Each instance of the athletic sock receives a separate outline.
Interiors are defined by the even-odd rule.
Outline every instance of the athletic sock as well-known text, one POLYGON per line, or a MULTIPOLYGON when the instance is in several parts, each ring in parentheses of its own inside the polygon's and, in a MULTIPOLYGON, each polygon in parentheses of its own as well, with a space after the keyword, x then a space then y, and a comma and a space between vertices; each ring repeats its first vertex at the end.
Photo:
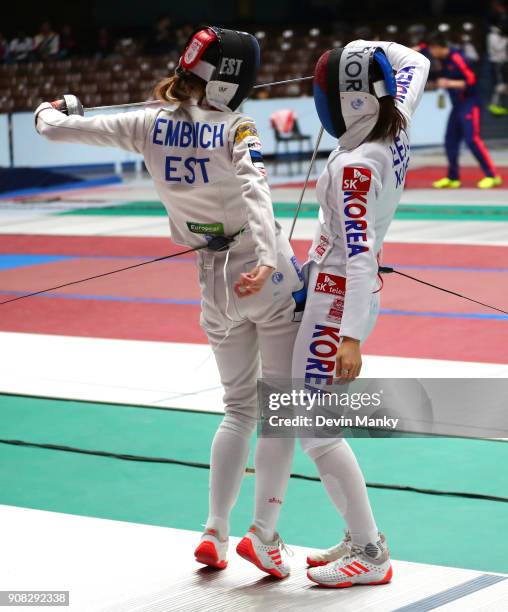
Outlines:
POLYGON ((256 528, 257 533, 264 542, 272 542, 275 536, 276 526, 284 499, 290 475, 295 443, 294 438, 266 438, 260 437, 257 443, 255 457, 256 481, 256 490, 255 511, 253 524, 256 528))
POLYGON ((206 529, 215 529, 219 532, 221 541, 229 537, 229 520, 231 511, 238 497, 249 454, 249 437, 227 430, 219 428, 214 437, 211 450, 211 462, 209 486, 209 515, 206 525, 206 529))
POLYGON ((378 531, 371 508, 363 475, 353 452, 346 441, 342 440, 339 444, 334 446, 328 451, 314 459, 322 481, 331 500, 342 515, 346 522, 351 535, 352 543, 364 547, 370 544, 376 544, 379 538, 378 531))

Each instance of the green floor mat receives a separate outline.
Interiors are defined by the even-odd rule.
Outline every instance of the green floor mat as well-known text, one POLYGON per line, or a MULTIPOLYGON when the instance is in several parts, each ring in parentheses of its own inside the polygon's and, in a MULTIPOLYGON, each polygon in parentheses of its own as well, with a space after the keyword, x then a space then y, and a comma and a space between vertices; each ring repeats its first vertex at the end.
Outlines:
MULTIPOLYGON (((159 410, 95 403, 32 398, 20 396, 0 395, 0 438, 19 439, 32 442, 58 444, 94 450, 171 458, 208 463, 210 443, 222 416, 216 414, 187 411, 159 410)), ((508 479, 504 471, 493 468, 504 463, 508 456, 508 444, 501 442, 443 438, 417 438, 353 439, 349 441, 356 453, 369 481, 445 490, 468 491, 490 495, 507 495, 508 479)), ((313 463, 302 453, 298 451, 292 472, 315 475, 313 463)))
MULTIPOLYGON (((49 450, 0 444, 0 503, 76 514, 198 530, 206 518, 208 470, 164 464, 134 462, 49 450)), ((0 395, 0 438, 69 445, 89 449, 208 462, 210 443, 221 416, 204 413, 157 410, 81 402, 70 402, 0 395)), ((368 489, 379 525, 388 533, 394 557, 407 560, 471 568, 487 571, 508 571, 508 562, 501 546, 493 546, 498 534, 506 530, 506 503, 384 490, 368 489)), ((501 442, 449 439, 353 439, 352 442, 368 481, 467 491, 506 496, 506 477, 500 467, 506 464, 507 445, 501 442)), ((282 514, 280 529, 286 539, 295 544, 320 547, 331 545, 339 536, 343 525, 319 482, 292 479, 282 514)), ((254 477, 247 476, 232 521, 232 534, 241 535, 252 519, 254 477)), ((298 450, 292 471, 312 475, 316 472, 311 462, 298 450)))
MULTIPOLYGON (((508 206, 496 205, 485 206, 472 204, 464 205, 403 204, 399 204, 394 219, 406 220, 477 221, 508 221, 508 206)), ((67 215, 146 216, 166 216, 166 210, 160 201, 140 201, 117 205, 106 205, 100 208, 83 209, 68 211, 59 214, 67 215)), ((283 218, 292 218, 296 210, 296 203, 288 202, 273 202, 276 217, 283 218)), ((319 206, 315 203, 304 203, 299 214, 300 218, 317 218, 319 206)))
MULTIPOLYGON (((175 466, 137 463, 26 448, 0 446, 0 502, 9 505, 200 531, 206 519, 208 480, 208 471, 175 466)), ((508 562, 502 546, 495 546, 496 534, 503 533, 506 527, 506 506, 498 503, 428 496, 412 493, 371 490, 369 494, 378 523, 388 536, 394 558, 489 571, 508 572, 508 562)), ((321 484, 316 482, 291 481, 279 527, 286 540, 294 544, 320 548, 332 545, 341 537, 343 523, 328 500, 321 484)), ((233 512, 231 530, 233 535, 242 536, 252 520, 254 477, 246 477, 238 503, 233 512)))

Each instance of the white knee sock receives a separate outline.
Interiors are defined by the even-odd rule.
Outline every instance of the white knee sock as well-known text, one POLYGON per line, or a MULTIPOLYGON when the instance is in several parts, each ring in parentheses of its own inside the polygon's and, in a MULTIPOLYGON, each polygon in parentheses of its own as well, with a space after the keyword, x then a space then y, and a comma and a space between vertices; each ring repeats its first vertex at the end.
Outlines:
POLYGON ((231 511, 237 500, 249 455, 249 443, 255 421, 243 428, 228 428, 227 417, 219 428, 214 437, 211 450, 211 462, 209 486, 209 515, 206 525, 206 529, 216 529, 219 533, 220 539, 225 540, 229 535, 229 520, 231 511))
POLYGON ((294 451, 294 438, 261 438, 257 442, 255 457, 256 481, 256 494, 254 519, 253 523, 257 530, 259 536, 266 542, 272 541, 276 530, 276 525, 284 498, 289 479, 294 451))
POLYGON ((319 454, 318 449, 311 449, 308 454, 313 458, 318 469, 320 476, 329 496, 339 512, 343 515, 354 543, 364 547, 369 543, 376 543, 378 539, 378 532, 369 501, 364 478, 355 456, 348 443, 343 440, 326 450, 323 454, 319 454))

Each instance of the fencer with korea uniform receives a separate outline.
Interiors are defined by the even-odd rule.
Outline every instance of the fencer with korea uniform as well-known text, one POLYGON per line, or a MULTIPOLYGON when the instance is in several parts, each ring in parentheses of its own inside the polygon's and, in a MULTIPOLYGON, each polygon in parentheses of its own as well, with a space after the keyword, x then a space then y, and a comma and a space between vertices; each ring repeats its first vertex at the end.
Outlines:
MULTIPOLYGON (((401 197, 410 154, 409 133, 411 120, 421 98, 429 70, 429 61, 420 54, 396 43, 355 41, 344 47, 326 52, 318 61, 314 79, 314 100, 322 125, 333 136, 339 139, 339 146, 330 156, 317 184, 316 193, 320 206, 318 226, 305 268, 308 283, 306 307, 295 345, 293 359, 293 379, 304 380, 307 389, 321 391, 332 382, 337 367, 337 375, 346 380, 356 378, 362 365, 360 359, 351 370, 344 366, 350 345, 359 357, 359 344, 365 340, 374 327, 379 309, 378 263, 384 238, 401 197), (374 128, 394 126, 388 138, 381 128, 382 138, 372 137, 374 128)), ((358 584, 381 584, 391 581, 392 572, 387 545, 374 520, 362 472, 350 447, 345 439, 315 438, 301 439, 302 448, 315 462, 322 481, 332 501, 345 520, 347 527, 345 540, 328 550, 310 554, 308 578, 322 586, 342 588, 358 584)))
MULTIPOLYGON (((205 28, 194 33, 188 41, 177 70, 177 78, 185 80, 189 72, 203 82, 204 100, 191 99, 176 104, 130 112, 84 117, 79 115, 79 102, 71 95, 62 101, 41 104, 35 112, 36 128, 40 134, 54 141, 118 147, 142 154, 159 196, 168 211, 172 241, 188 247, 208 247, 198 252, 202 305, 201 322, 214 352, 224 389, 225 416, 215 436, 211 450, 210 506, 206 530, 194 555, 199 562, 220 568, 226 567, 230 512, 237 498, 249 453, 249 442, 257 422, 256 380, 261 370, 264 377, 290 378, 292 348, 298 329, 299 307, 304 296, 303 279, 289 242, 274 219, 259 138, 253 120, 235 111, 255 83, 259 61, 259 47, 255 38, 249 34, 217 28, 205 28), (251 284, 252 270, 270 268, 266 283, 251 284)), ((273 562, 263 568, 262 559, 283 546, 276 533, 264 538, 253 529, 238 553, 256 560, 262 569, 280 578, 287 576, 284 566, 273 562)), ((278 513, 280 506, 272 508, 270 440, 260 439, 256 451, 256 506, 278 513)), ((282 470, 289 473, 291 457, 282 470)))

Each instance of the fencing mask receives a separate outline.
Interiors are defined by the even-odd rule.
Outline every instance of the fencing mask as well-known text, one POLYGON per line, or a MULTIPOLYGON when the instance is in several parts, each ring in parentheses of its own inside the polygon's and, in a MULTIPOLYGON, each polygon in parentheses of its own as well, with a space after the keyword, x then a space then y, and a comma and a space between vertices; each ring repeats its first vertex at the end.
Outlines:
POLYGON ((188 40, 179 62, 177 72, 188 71, 196 75, 207 82, 206 91, 206 98, 208 103, 215 108, 225 111, 234 111, 249 94, 256 80, 260 59, 260 51, 258 42, 255 37, 248 33, 214 27, 207 27, 192 34, 188 40))
POLYGON ((343 48, 337 48, 327 51, 319 58, 315 70, 313 87, 316 109, 324 129, 339 141, 342 148, 353 149, 363 142, 375 126, 379 113, 379 98, 386 96, 396 97, 396 82, 392 67, 382 49, 356 41, 343 48))

